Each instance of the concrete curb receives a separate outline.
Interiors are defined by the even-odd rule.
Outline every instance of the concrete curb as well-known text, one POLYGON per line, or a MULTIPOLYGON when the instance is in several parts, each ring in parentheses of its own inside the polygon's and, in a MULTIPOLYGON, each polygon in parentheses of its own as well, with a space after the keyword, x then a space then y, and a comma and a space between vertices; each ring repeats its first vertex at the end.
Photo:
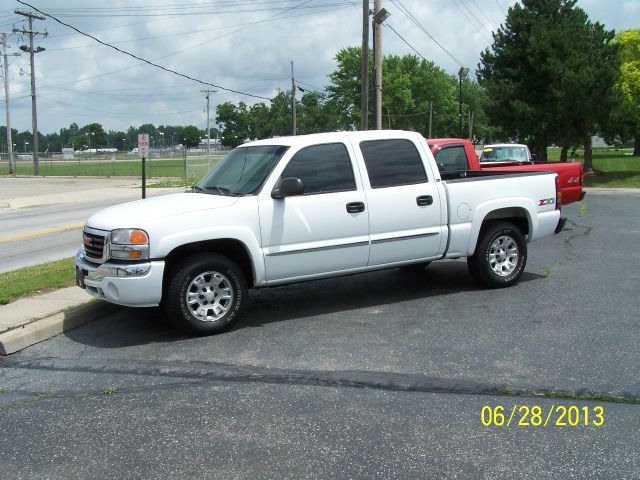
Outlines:
POLYGON ((0 355, 9 355, 18 351, 82 325, 104 317, 118 310, 119 306, 98 300, 89 300, 85 303, 69 307, 49 315, 43 318, 35 319, 0 333, 0 355))

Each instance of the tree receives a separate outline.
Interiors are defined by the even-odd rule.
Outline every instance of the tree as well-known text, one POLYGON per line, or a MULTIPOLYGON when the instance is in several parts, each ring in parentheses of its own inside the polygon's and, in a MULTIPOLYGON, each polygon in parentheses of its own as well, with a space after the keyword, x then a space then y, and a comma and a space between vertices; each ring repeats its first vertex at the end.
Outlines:
MULTIPOLYGON (((329 75, 331 82, 326 89, 329 94, 329 100, 333 105, 338 117, 338 125, 341 130, 355 130, 360 123, 361 76, 360 47, 346 47, 338 52, 335 58, 338 64, 336 70, 329 75)), ((373 78, 372 72, 370 70, 370 78, 373 78)))
POLYGON ((197 147, 200 143, 201 133, 199 129, 192 125, 190 125, 183 128, 180 135, 180 138, 185 148, 190 148, 197 147))
POLYGON ((553 141, 566 145, 572 142, 583 141, 585 149, 585 168, 591 168, 591 137, 595 132, 600 120, 612 106, 615 97, 613 87, 617 73, 616 49, 612 44, 613 34, 598 23, 591 23, 585 11, 575 6, 578 0, 523 0, 509 9, 505 23, 494 35, 493 45, 481 53, 481 62, 478 66, 477 75, 488 96, 487 112, 491 121, 502 127, 507 135, 522 138, 531 143, 539 159, 546 160, 546 146, 553 141))
POLYGON ((79 129, 78 134, 80 137, 84 136, 85 137, 84 141, 87 146, 93 149, 99 148, 107 146, 107 135, 100 123, 91 123, 79 129))
POLYGON ((279 91, 277 95, 271 101, 269 119, 270 117, 270 132, 269 136, 286 136, 292 134, 292 120, 291 97, 290 91, 279 91))
POLYGON ((615 42, 619 45, 620 65, 620 77, 616 87, 620 97, 619 108, 613 111, 614 132, 623 139, 634 138, 633 156, 640 156, 640 29, 621 31, 616 37, 615 42))
POLYGON ((226 102, 216 106, 216 121, 221 129, 221 145, 233 148, 245 142, 250 136, 250 126, 249 117, 247 109, 247 105, 243 102, 239 102, 237 106, 230 102, 226 102))
MULTIPOLYGON (((384 128, 402 129, 419 131, 428 136, 430 116, 432 110, 432 136, 447 136, 458 135, 458 79, 431 62, 413 55, 398 56, 390 55, 383 57, 383 100, 382 111, 384 128)), ((341 129, 352 130, 360 126, 360 47, 348 47, 338 52, 336 59, 338 63, 336 70, 329 75, 331 82, 326 89, 329 94, 327 103, 333 107, 333 114, 337 117, 334 124, 341 129)), ((465 79, 463 85, 463 117, 467 117, 470 110, 474 113, 474 123, 478 128, 474 130, 484 136, 488 129, 484 112, 484 93, 477 83, 469 79, 465 79)))

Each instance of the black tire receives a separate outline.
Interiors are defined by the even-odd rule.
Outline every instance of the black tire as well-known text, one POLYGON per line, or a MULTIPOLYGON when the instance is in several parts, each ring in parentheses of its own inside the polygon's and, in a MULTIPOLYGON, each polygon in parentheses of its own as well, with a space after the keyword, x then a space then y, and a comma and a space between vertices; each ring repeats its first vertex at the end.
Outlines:
POLYGON ((167 316, 175 325, 191 334, 206 335, 223 332, 231 327, 238 318, 246 302, 247 294, 246 279, 237 265, 226 257, 217 254, 201 253, 184 258, 177 268, 172 272, 163 299, 163 305, 167 316), (188 301, 188 296, 192 301, 188 301))
POLYGON ((474 254, 467 259, 469 271, 475 279, 484 285, 491 288, 501 288, 510 286, 517 282, 524 271, 527 257, 527 245, 523 235, 519 228, 510 222, 492 222, 481 230, 474 254))
POLYGON ((422 271, 432 263, 428 260, 427 262, 423 262, 412 264, 401 266, 400 269, 404 271, 411 272, 418 272, 422 271))

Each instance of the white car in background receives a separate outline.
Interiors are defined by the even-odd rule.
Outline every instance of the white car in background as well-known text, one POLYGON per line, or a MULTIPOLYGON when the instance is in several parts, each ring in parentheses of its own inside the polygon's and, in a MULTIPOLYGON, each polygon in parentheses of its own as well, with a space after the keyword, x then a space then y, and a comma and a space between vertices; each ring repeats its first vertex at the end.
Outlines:
POLYGON ((497 144, 485 145, 479 160, 481 163, 488 162, 531 162, 533 159, 530 151, 527 145, 521 144, 497 144))

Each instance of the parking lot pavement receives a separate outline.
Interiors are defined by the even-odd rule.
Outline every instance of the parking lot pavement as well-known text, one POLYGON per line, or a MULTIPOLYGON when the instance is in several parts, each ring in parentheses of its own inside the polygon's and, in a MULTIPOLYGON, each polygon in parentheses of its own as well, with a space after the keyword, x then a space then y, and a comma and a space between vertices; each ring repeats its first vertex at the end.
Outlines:
POLYGON ((435 263, 421 273, 390 270, 251 292, 246 315, 231 332, 211 337, 188 338, 166 325, 157 309, 126 309, 0 360, 0 403, 6 408, 0 424, 5 432, 25 432, 18 445, 32 456, 20 463, 16 446, 0 462, 3 472, 22 467, 29 477, 45 471, 53 478, 82 477, 96 471, 99 462, 118 471, 150 472, 159 478, 196 476, 214 478, 479 478, 634 478, 640 477, 637 453, 640 387, 638 376, 640 330, 637 312, 640 256, 637 252, 640 196, 597 194, 563 210, 570 220, 562 233, 530 244, 528 266, 520 284, 505 290, 483 290, 471 280, 463 261, 435 263), (483 406, 548 405, 590 407, 604 401, 606 427, 503 428, 482 426, 480 416, 483 406), (62 460, 54 466, 46 455, 45 443, 76 436, 83 449, 84 464, 71 463, 75 454, 68 445, 57 457, 62 460), (546 389, 594 397, 588 401, 535 397, 546 389), (610 403, 611 395, 622 396, 628 404, 610 403))
MULTIPOLYGON (((547 411, 559 402, 549 399, 528 399, 390 391, 347 387, 325 387, 254 382, 187 382, 171 384, 40 398, 3 409, 2 425, 4 442, 0 464, 6 478, 108 478, 317 479, 337 478, 368 479, 516 478, 633 479, 640 473, 637 445, 640 440, 637 406, 613 404, 604 405, 604 425, 572 426, 484 426, 480 414, 488 408, 538 407, 547 411)), ((594 411, 597 403, 562 401, 564 406, 594 411)))
POLYGON ((25 351, 24 355, 50 357, 83 355, 103 359, 122 357, 141 360, 210 361, 243 365, 319 371, 352 371, 397 372, 529 389, 591 390, 600 392, 640 394, 637 366, 640 362, 637 291, 640 274, 640 256, 634 251, 639 224, 636 214, 639 197, 593 196, 565 212, 571 218, 562 234, 530 244, 527 270, 518 286, 507 289, 483 290, 470 278, 464 261, 434 263, 422 273, 410 273, 396 269, 251 292, 248 311, 233 331, 213 337, 187 338, 159 322, 159 311, 124 309, 105 320, 82 327, 25 351))

